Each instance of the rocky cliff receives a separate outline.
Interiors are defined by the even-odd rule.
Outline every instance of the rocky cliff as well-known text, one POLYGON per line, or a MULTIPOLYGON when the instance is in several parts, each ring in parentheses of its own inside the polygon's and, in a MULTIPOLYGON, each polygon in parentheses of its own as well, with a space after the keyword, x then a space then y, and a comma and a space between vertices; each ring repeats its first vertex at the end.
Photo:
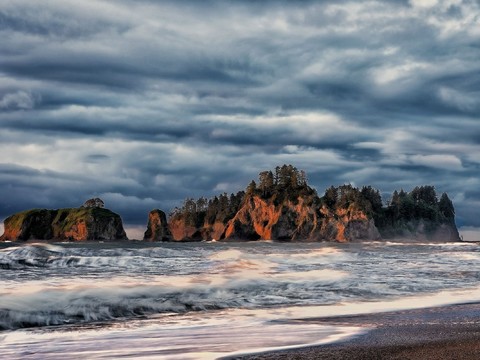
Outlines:
POLYGON ((82 207, 80 208, 71 208, 54 210, 42 209, 35 209, 22 212, 13 215, 7 218, 4 222, 4 234, 0 237, 0 241, 8 240, 13 241, 42 240, 71 240, 75 241, 92 240, 128 240, 123 227, 122 221, 119 215, 107 209, 92 207, 88 208, 82 207))
MULTIPOLYGON (((452 202, 445 193, 438 199, 434 186, 423 186, 414 188, 410 193, 395 191, 385 207, 380 192, 370 186, 365 186, 360 189, 349 184, 328 188, 322 197, 318 196, 315 190, 307 184, 306 174, 290 165, 284 165, 272 171, 264 171, 259 174, 259 185, 252 181, 245 190, 232 195, 223 194, 210 199, 186 199, 183 206, 174 210, 168 222, 168 228, 174 241, 229 240, 329 241, 343 242, 397 238, 406 238, 412 240, 443 241, 459 241, 460 239, 455 223, 455 212, 452 202)), ((149 219, 147 234, 155 233, 155 224, 149 219)), ((146 235, 147 239, 156 240, 160 239, 146 235)))
POLYGON ((168 227, 166 215, 163 211, 158 209, 154 209, 149 213, 147 229, 144 235, 144 241, 168 241, 172 239, 172 235, 168 227))
POLYGON ((273 199, 265 200, 256 195, 248 198, 233 219, 227 223, 225 232, 221 238, 228 240, 257 240, 304 241, 335 241, 342 242, 364 240, 377 240, 380 236, 375 226, 373 219, 369 219, 361 210, 351 209, 338 209, 333 211, 324 206, 319 209, 312 204, 307 204, 304 198, 298 198, 296 202, 288 200, 276 206, 273 199))
POLYGON ((172 235, 173 240, 178 241, 186 241, 184 242, 193 241, 199 241, 204 240, 204 236, 201 234, 205 232, 204 231, 203 227, 197 227, 189 224, 187 220, 186 219, 180 218, 171 219, 168 224, 168 228, 172 235))
MULTIPOLYGON (((235 214, 230 220, 223 222, 216 221, 212 223, 205 222, 198 226, 188 221, 187 217, 177 216, 171 219, 168 225, 168 230, 172 234, 171 239, 177 241, 228 240, 244 241, 259 240, 302 241, 331 241, 346 242, 364 240, 378 240, 380 236, 373 219, 369 218, 363 211, 354 208, 330 210, 325 206, 319 208, 308 202, 303 198, 299 198, 295 201, 287 200, 279 204, 275 202, 275 198, 265 199, 260 196, 253 195, 246 197, 235 214)), ((152 222, 150 214, 145 239, 152 240, 169 240, 170 238, 151 237, 157 227, 156 220, 152 222)), ((162 231, 167 233, 167 228, 162 231)))
POLYGON ((418 241, 428 241, 443 242, 462 241, 455 223, 449 222, 440 223, 426 219, 413 219, 411 220, 397 223, 393 226, 381 228, 383 238, 388 239, 394 238, 397 239, 406 239, 418 241))

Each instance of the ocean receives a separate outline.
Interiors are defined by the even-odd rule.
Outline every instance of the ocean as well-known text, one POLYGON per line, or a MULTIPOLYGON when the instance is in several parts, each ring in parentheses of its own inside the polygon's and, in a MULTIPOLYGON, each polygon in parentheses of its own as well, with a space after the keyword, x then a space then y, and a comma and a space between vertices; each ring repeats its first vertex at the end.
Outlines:
POLYGON ((217 243, 146 243, 132 241, 115 243, 0 244, 0 359, 116 359, 120 358, 149 359, 211 359, 248 353, 328 343, 364 332, 365 328, 318 324, 301 319, 423 307, 455 303, 480 301, 479 273, 480 245, 473 243, 405 243, 401 242, 325 243, 279 243, 273 242, 217 243))

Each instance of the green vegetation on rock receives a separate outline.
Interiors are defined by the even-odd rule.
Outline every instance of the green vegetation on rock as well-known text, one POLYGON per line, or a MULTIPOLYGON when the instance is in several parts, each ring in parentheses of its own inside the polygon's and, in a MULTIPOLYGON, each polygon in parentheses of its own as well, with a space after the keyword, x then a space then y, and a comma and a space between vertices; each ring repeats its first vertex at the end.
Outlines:
POLYGON ((383 235, 387 237, 398 236, 408 236, 413 232, 421 232, 427 237, 434 236, 438 229, 443 225, 443 227, 450 227, 454 233, 452 237, 458 238, 458 232, 455 226, 455 211, 452 202, 446 193, 442 194, 439 201, 434 186, 428 185, 426 186, 417 186, 409 193, 405 192, 403 189, 399 191, 395 190, 387 206, 383 209, 382 218, 379 228, 383 235))

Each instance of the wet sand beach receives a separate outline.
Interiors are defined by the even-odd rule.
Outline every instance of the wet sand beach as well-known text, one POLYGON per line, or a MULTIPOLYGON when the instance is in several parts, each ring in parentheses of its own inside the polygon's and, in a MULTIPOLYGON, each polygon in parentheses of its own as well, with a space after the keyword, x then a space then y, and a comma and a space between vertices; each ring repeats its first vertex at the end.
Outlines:
POLYGON ((320 324, 346 326, 361 326, 371 330, 359 335, 341 342, 319 346, 308 347, 291 350, 247 355, 234 358, 239 359, 355 359, 433 359, 437 360, 446 359, 480 359, 480 303, 472 303, 429 308, 362 315, 330 317, 304 321, 314 321, 320 324))

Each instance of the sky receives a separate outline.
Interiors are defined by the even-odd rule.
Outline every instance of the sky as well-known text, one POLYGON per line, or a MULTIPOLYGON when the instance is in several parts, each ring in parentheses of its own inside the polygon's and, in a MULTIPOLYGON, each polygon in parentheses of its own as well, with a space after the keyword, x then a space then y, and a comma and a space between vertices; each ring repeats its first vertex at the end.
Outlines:
POLYGON ((477 236, 480 225, 480 2, 469 0, 352 1, 141 1, 0 0, 0 220, 18 211, 33 208, 77 207, 90 197, 101 197, 109 208, 121 215, 130 237, 141 237, 150 210, 157 207, 167 212, 187 198, 241 191, 261 171, 287 163, 307 172, 309 182, 321 195, 328 186, 350 183, 356 186, 371 185, 381 190, 386 201, 394 189, 410 190, 417 185, 434 185, 438 193, 447 192, 455 205, 458 225, 471 237, 477 236))

